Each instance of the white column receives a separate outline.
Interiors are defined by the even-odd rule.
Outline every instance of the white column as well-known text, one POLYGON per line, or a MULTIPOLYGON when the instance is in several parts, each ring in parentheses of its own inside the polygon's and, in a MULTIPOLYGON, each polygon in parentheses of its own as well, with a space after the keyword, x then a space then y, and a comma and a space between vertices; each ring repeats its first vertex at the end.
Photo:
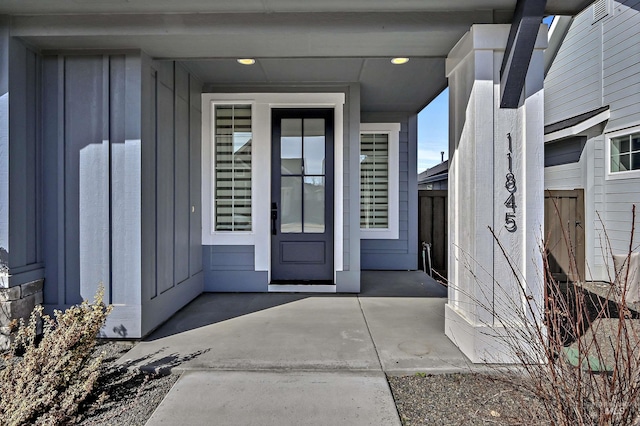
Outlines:
POLYGON ((542 235, 544 214, 543 87, 543 54, 547 41, 547 25, 541 25, 526 80, 523 100, 517 109, 500 109, 500 69, 509 32, 510 25, 474 25, 449 54, 446 66, 450 95, 449 240, 449 293, 445 316, 445 334, 474 362, 507 362, 514 359, 499 337, 505 335, 505 326, 518 326, 526 302, 519 281, 532 302, 540 307, 543 300, 543 275, 539 246, 542 235), (509 263, 503 253, 503 248, 509 258, 509 263))

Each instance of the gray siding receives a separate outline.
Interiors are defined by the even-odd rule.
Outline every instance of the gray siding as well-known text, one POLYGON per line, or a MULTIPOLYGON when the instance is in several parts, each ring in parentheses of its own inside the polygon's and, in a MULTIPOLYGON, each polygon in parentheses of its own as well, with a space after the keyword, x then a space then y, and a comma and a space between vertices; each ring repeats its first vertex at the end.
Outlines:
MULTIPOLYGON (((8 266, 8 258, 7 251, 9 248, 8 242, 9 234, 9 168, 9 108, 9 81, 8 77, 9 71, 9 21, 8 17, 0 15, 0 274, 5 273, 8 266)), ((6 286, 9 283, 0 278, 0 285, 6 286)))
POLYGON ((40 58, 36 53, 27 48, 17 39, 9 38, 5 31, 2 50, 9 53, 3 61, 5 69, 0 71, 5 77, 0 110, 4 109, 3 129, 4 137, 0 133, 0 159, 5 165, 0 176, 0 202, 4 203, 0 211, 0 244, 9 252, 8 261, 11 275, 8 285, 13 286, 44 277, 40 242, 40 226, 41 206, 39 196, 40 162, 40 140, 38 131, 39 113, 38 109, 40 80, 39 76, 40 58))
POLYGON ((576 16, 549 70, 544 82, 545 92, 545 124, 549 124, 597 109, 602 106, 602 71, 601 26, 603 21, 592 24, 592 10, 589 6, 583 12, 576 16))
POLYGON ((147 334, 203 291, 201 232, 201 108, 200 104, 201 84, 180 65, 170 61, 153 61, 142 55, 142 96, 144 100, 142 108, 142 254, 142 335, 147 334))
POLYGON ((99 283, 105 286, 105 302, 116 305, 105 329, 105 335, 111 337, 141 337, 140 288, 141 277, 140 214, 140 56, 136 54, 88 55, 70 55, 60 54, 43 57, 42 124, 43 150, 42 154, 43 216, 43 247, 46 270, 44 300, 48 309, 65 307, 93 297, 99 283))
POLYGON ((361 269, 394 270, 417 270, 418 251, 417 230, 417 165, 416 161, 417 143, 417 120, 415 115, 372 114, 362 113, 362 122, 401 122, 399 145, 399 238, 395 240, 361 240, 361 269))
POLYGON ((183 69, 170 62, 154 63, 139 53, 102 55, 53 55, 45 57, 43 63, 42 131, 44 140, 42 156, 44 223, 43 245, 46 269, 45 304, 50 308, 62 308, 92 297, 98 284, 105 284, 106 302, 116 305, 105 329, 106 336, 136 338, 146 335, 202 291, 200 213, 200 84, 183 69))
POLYGON ((343 263, 343 272, 336 272, 336 287, 339 292, 360 292, 360 280, 361 260, 359 226, 359 208, 360 204, 359 193, 359 169, 360 147, 359 140, 361 117, 360 107, 361 91, 360 85, 353 83, 346 89, 346 101, 344 109, 344 181, 343 192, 344 202, 343 211, 344 235, 343 248, 344 252, 343 263))
POLYGON ((268 292, 268 275, 266 271, 255 271, 255 246, 204 246, 202 250, 205 279, 205 291, 218 292, 268 292))

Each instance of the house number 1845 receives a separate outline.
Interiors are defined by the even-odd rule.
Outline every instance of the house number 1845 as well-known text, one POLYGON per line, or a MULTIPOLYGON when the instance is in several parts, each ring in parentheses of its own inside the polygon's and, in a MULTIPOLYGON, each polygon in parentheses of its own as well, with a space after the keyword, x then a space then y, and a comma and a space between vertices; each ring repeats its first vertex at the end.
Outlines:
POLYGON ((506 212, 505 217, 505 228, 510 232, 514 232, 517 230, 516 219, 516 208, 517 208, 515 196, 515 192, 517 191, 516 180, 512 170, 513 166, 512 149, 512 138, 510 133, 507 134, 508 146, 507 158, 508 160, 508 172, 506 175, 505 187, 509 193, 509 195, 504 204, 511 211, 506 212))

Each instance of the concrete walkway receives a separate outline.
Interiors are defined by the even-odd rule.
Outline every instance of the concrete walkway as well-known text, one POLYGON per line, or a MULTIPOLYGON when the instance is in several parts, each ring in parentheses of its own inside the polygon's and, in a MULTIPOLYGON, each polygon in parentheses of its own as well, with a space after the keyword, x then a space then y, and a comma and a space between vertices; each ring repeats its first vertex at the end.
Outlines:
POLYGON ((447 290, 421 272, 362 272, 362 293, 358 295, 256 294, 204 294, 188 305, 148 338, 137 345, 118 362, 129 367, 162 372, 172 372, 183 374, 147 424, 290 425, 392 425, 401 424, 384 374, 469 371, 471 364, 444 334, 444 307, 447 290))

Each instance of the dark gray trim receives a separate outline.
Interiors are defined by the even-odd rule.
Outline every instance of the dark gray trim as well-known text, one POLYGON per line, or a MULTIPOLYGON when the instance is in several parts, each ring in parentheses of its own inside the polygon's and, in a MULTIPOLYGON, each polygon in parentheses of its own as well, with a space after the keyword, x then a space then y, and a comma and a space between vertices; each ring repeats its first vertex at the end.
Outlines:
POLYGON ((518 0, 500 72, 501 80, 501 98, 500 107, 513 109, 518 107, 523 90, 526 76, 532 56, 540 25, 542 21, 547 0, 518 0))
POLYGON ((608 105, 585 113, 547 125, 544 128, 544 135, 569 128, 596 116, 610 109, 608 105))
POLYGON ((575 163, 579 161, 583 150, 587 140, 587 136, 577 136, 551 142, 544 145, 544 166, 547 167, 575 163))

